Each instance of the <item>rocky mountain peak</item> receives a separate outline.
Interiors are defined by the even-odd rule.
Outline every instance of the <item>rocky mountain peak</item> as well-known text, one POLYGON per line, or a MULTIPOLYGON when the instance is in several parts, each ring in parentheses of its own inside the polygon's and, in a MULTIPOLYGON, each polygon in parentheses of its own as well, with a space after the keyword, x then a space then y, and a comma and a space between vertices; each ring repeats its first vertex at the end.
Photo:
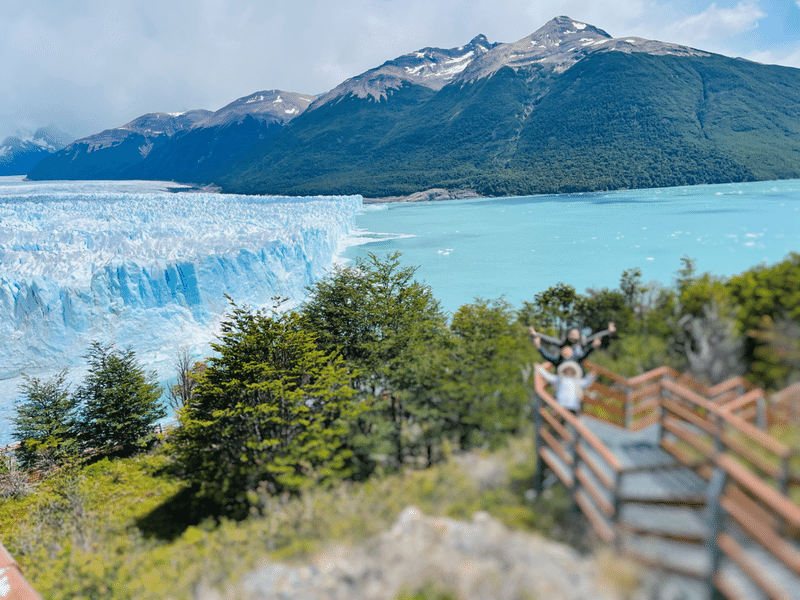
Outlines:
POLYGON ((271 121, 285 124, 306 110, 311 103, 315 100, 316 96, 278 90, 267 90, 254 93, 238 99, 222 108, 206 119, 197 123, 194 127, 212 127, 241 122, 248 115, 262 121, 271 121))
POLYGON ((420 85, 437 91, 458 77, 468 66, 499 44, 489 42, 485 35, 481 34, 472 39, 467 45, 449 49, 427 47, 386 62, 378 67, 346 81, 319 98, 312 108, 339 100, 350 95, 362 98, 371 98, 378 101, 386 97, 391 90, 397 89, 406 83, 420 85))
POLYGON ((541 27, 527 38, 546 46, 558 45, 565 42, 586 41, 590 38, 594 40, 601 38, 611 39, 611 36, 605 31, 583 22, 575 20, 567 16, 560 16, 553 19, 541 27))
POLYGON ((563 72, 590 54, 603 51, 643 52, 651 54, 700 55, 708 55, 703 52, 679 45, 633 37, 613 38, 607 32, 592 25, 566 16, 560 16, 553 19, 530 35, 516 42, 507 44, 498 44, 481 59, 472 63, 458 78, 463 81, 472 81, 489 76, 505 66, 515 69, 537 65, 551 69, 557 73, 563 72))
POLYGON ((209 110, 191 110, 178 113, 155 112, 146 114, 139 117, 119 128, 119 129, 131 131, 142 135, 149 136, 160 135, 164 134, 169 136, 173 135, 177 132, 189 128, 199 121, 203 120, 212 114, 209 110))

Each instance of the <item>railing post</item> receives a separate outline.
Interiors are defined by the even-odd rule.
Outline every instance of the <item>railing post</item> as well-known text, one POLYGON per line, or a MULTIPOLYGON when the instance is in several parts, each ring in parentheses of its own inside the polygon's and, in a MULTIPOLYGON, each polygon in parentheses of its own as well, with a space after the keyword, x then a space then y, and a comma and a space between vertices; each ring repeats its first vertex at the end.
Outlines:
POLYGON ((614 527, 614 538, 613 543, 617 552, 621 554, 623 549, 622 538, 619 526, 621 507, 620 493, 622 485, 623 472, 616 472, 615 475, 613 493, 613 498, 614 514, 612 519, 614 527))
POLYGON ((725 448, 721 438, 722 438, 722 419, 719 414, 714 414, 714 432, 713 436, 714 446, 714 450, 716 454, 721 454, 725 452, 725 448))
POLYGON ((659 446, 663 446, 664 425, 663 425, 666 414, 663 404, 663 401, 670 396, 670 392, 664 388, 664 381, 669 380, 669 375, 663 375, 660 381, 659 401, 658 405, 655 409, 658 413, 657 427, 656 434, 659 446))
POLYGON ((543 492, 544 472, 544 463, 539 452, 542 447, 543 443, 540 430, 541 430, 543 423, 541 412, 542 403, 541 399, 536 391, 532 391, 533 410, 534 435, 535 470, 533 488, 538 497, 543 492))
POLYGON ((766 430, 768 425, 767 410, 767 404, 765 395, 762 395, 756 399, 757 405, 756 425, 761 429, 766 430))
POLYGON ((624 422, 626 430, 631 430, 633 419, 632 392, 632 388, 626 386, 625 399, 625 422, 624 422))
POLYGON ((723 531, 725 523, 725 515, 719 501, 727 481, 727 475, 723 469, 716 468, 709 483, 707 494, 707 505, 709 512, 706 546, 709 556, 709 571, 707 575, 706 582, 710 600, 722 600, 726 598, 718 588, 715 581, 720 561, 720 550, 718 544, 718 536, 723 531))
POLYGON ((569 491, 572 497, 572 503, 571 505, 573 514, 576 516, 580 513, 580 509, 576 499, 576 494, 579 487, 579 483, 577 475, 577 470, 579 466, 580 457, 577 452, 577 446, 579 442, 579 433, 570 423, 568 429, 572 434, 573 438, 568 447, 568 451, 572 460, 573 487, 569 491))

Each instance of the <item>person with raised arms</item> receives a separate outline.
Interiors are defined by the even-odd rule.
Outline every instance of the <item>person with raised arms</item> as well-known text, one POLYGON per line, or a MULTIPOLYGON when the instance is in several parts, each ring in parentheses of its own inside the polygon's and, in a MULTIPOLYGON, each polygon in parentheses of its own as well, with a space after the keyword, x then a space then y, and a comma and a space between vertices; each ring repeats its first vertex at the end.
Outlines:
POLYGON ((595 380, 598 374, 593 371, 584 377, 582 368, 576 361, 568 360, 558 366, 555 374, 548 372, 540 365, 536 365, 537 372, 549 383, 555 386, 555 399, 562 406, 577 416, 581 413, 581 403, 585 391, 595 380))
POLYGON ((609 322, 608 329, 598 332, 584 338, 579 328, 573 327, 568 330, 566 336, 560 339, 536 332, 533 326, 529 327, 530 334, 536 347, 545 359, 557 367, 566 361, 572 360, 580 365, 594 350, 600 346, 602 337, 615 333, 616 329, 614 322, 609 322), (558 353, 551 353, 542 347, 542 340, 559 347, 558 353))

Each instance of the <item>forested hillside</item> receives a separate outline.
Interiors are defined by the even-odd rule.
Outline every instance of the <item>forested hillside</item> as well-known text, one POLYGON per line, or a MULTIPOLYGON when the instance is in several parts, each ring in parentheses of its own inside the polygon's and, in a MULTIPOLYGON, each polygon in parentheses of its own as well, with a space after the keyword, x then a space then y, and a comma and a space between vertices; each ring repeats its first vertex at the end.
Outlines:
POLYGON ((110 179, 145 178, 218 185, 228 193, 306 195, 361 194, 367 197, 400 196, 435 188, 471 190, 483 196, 520 195, 800 178, 800 70, 721 56, 671 43, 633 38, 611 38, 605 31, 559 16, 526 38, 510 44, 491 43, 479 35, 467 45, 452 49, 425 48, 390 61, 346 81, 318 98, 275 90, 246 97, 173 134, 133 127, 136 122, 154 120, 148 114, 126 126, 78 141, 38 164, 27 176, 32 179, 110 179))
POLYGON ((488 196, 670 186, 800 177, 800 71, 717 56, 697 57, 656 56, 644 53, 607 52, 590 55, 560 75, 541 67, 504 68, 488 78, 465 84, 451 84, 436 92, 409 83, 379 102, 352 96, 303 114, 251 159, 217 180, 227 192, 294 194, 359 193, 369 197, 400 195, 434 187, 471 189, 488 196))

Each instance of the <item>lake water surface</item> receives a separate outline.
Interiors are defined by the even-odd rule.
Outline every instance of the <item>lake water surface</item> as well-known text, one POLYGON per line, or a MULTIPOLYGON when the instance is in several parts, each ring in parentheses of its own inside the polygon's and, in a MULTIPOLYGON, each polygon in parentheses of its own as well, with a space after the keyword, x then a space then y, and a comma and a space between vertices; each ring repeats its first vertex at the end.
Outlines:
POLYGON ((697 270, 730 277, 764 261, 769 264, 782 260, 792 251, 800 251, 800 180, 576 194, 435 202, 368 205, 355 222, 362 230, 343 255, 347 258, 401 251, 403 265, 418 266, 417 278, 430 285, 445 310, 452 311, 476 298, 496 298, 502 295, 515 306, 561 281, 582 292, 587 288, 617 287, 622 270, 639 266, 645 282, 655 280, 670 286, 684 254, 696 260, 697 270))

